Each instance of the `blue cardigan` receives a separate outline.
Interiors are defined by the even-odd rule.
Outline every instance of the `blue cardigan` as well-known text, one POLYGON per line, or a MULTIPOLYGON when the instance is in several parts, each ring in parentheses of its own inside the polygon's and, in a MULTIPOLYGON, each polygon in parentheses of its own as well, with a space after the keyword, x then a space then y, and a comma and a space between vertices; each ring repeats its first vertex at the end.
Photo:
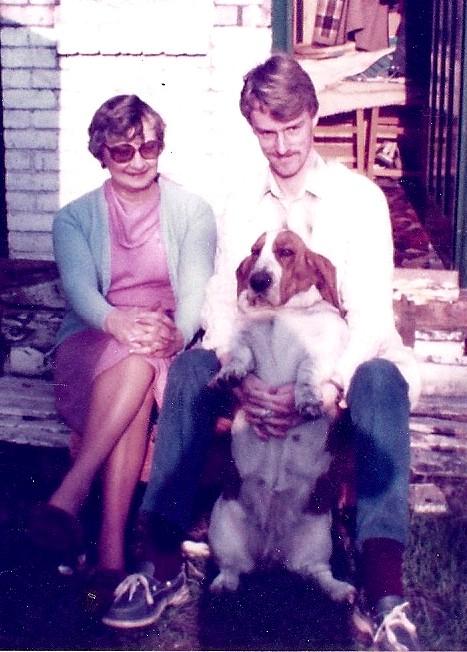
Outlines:
MULTIPOLYGON (((106 317, 113 307, 105 298, 110 284, 110 243, 108 210, 102 186, 65 206, 56 215, 53 226, 54 253, 67 303, 67 310, 57 336, 57 344, 74 333, 89 327, 102 329, 106 317)), ((216 230, 215 219, 211 208, 204 200, 164 177, 159 177, 161 196, 160 212, 162 239, 166 252, 170 280, 176 303, 175 321, 187 344, 200 327, 200 316, 207 282, 212 275, 216 245, 216 230)))

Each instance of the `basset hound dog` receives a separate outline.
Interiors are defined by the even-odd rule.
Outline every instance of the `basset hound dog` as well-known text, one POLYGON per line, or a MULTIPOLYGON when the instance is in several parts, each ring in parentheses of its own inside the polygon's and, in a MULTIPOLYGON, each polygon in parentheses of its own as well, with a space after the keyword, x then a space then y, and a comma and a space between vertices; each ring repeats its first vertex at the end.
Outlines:
POLYGON ((309 250, 298 235, 288 229, 264 233, 253 245, 250 256, 241 263, 237 271, 239 322, 228 361, 221 369, 213 382, 219 385, 239 383, 248 373, 254 373, 271 387, 294 382, 296 408, 304 418, 302 423, 290 429, 285 437, 259 438, 241 410, 236 414, 232 428, 233 482, 228 485, 213 507, 209 531, 209 542, 220 572, 210 586, 212 591, 237 590, 241 573, 248 573, 262 563, 277 562, 307 578, 313 578, 332 600, 353 603, 356 589, 350 584, 334 578, 329 564, 332 550, 330 505, 320 504, 319 495, 330 466, 331 455, 327 448, 328 432, 332 417, 324 413, 321 386, 331 375, 336 361, 348 340, 347 326, 339 311, 334 267, 327 259, 309 250))

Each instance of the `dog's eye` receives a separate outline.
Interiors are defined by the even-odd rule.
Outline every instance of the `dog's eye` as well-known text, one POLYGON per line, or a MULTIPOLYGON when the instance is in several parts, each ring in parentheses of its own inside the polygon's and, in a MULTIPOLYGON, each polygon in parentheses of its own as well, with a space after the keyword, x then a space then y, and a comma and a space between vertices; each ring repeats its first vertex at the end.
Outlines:
POLYGON ((295 252, 292 250, 288 248, 282 247, 284 248, 279 248, 277 251, 277 255, 282 258, 283 257, 289 257, 293 256, 295 252))

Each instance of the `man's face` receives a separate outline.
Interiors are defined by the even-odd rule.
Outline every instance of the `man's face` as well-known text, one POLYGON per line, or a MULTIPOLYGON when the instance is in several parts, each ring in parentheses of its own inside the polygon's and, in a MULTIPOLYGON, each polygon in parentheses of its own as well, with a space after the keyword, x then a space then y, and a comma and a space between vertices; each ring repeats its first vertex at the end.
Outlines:
POLYGON ((257 137, 262 151, 269 163, 271 169, 277 176, 285 179, 293 177, 302 170, 307 160, 313 144, 313 132, 316 120, 306 110, 293 120, 283 122, 272 118, 268 112, 263 112, 259 110, 253 110, 250 116, 250 121, 254 132, 257 137))

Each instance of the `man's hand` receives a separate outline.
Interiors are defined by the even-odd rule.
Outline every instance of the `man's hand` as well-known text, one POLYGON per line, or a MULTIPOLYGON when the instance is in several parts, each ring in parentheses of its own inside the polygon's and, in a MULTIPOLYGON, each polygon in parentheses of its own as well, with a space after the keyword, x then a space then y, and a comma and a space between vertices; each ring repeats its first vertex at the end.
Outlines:
POLYGON ((295 408, 295 401, 294 384, 289 384, 278 387, 270 387, 254 375, 250 373, 244 380, 240 388, 234 390, 249 423, 251 423, 259 437, 265 439, 270 436, 279 437, 284 437, 289 429, 304 421, 295 408))
POLYGON ((337 384, 331 381, 326 381, 322 384, 321 389, 323 400, 323 409, 326 414, 332 418, 336 417, 339 408, 344 409, 347 407, 343 393, 337 384))

